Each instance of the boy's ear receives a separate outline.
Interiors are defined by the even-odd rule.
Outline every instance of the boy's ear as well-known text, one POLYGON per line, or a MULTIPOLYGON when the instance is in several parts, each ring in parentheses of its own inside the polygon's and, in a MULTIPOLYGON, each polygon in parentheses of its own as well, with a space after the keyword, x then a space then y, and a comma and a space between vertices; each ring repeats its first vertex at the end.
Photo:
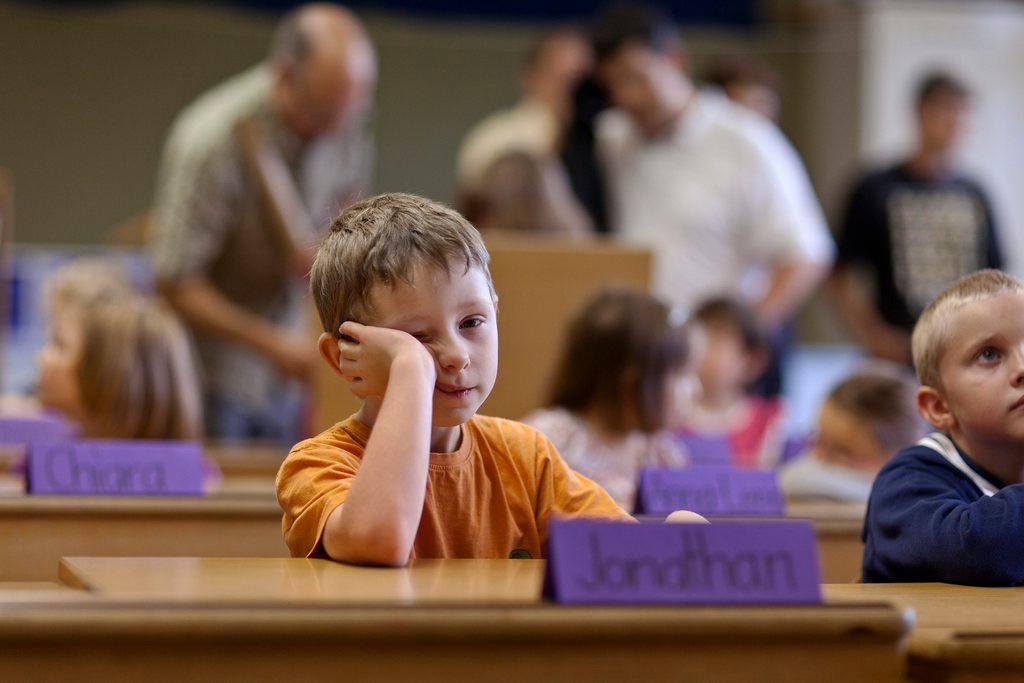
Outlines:
POLYGON ((340 350, 338 344, 338 340, 332 335, 325 332, 321 334, 318 340, 318 347, 320 355, 327 363, 335 374, 342 376, 340 368, 340 350))
POLYGON ((917 392, 916 401, 919 412, 924 419, 935 428, 944 432, 950 431, 955 425, 956 421, 941 391, 934 387, 924 385, 917 392))

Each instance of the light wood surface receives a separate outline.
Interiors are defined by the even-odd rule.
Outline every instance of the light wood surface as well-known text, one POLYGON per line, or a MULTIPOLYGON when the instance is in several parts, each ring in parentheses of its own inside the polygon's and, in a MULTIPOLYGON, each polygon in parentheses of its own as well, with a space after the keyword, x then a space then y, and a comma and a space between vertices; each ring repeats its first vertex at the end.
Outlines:
POLYGON ((669 681, 692 680, 737 681, 896 681, 901 675, 899 644, 906 626, 898 611, 888 607, 790 608, 782 610, 730 608, 567 608, 550 606, 458 607, 257 607, 78 606, 12 605, 0 615, 0 677, 9 680, 265 680, 428 681, 669 681))
MULTIPOLYGON (((482 414, 517 419, 529 411, 543 406, 552 372, 562 345, 564 331, 571 316, 597 291, 606 286, 623 284, 646 292, 650 287, 652 254, 648 250, 614 243, 606 240, 514 239, 506 237, 488 239, 491 275, 499 298, 499 369, 495 388, 480 410, 482 414)), ((317 433, 354 413, 359 405, 341 380, 322 362, 317 362, 313 385, 314 426, 317 433)), ((322 331, 316 318, 314 339, 322 331)))
POLYGON ((861 533, 866 505, 858 503, 848 503, 788 501, 786 508, 787 517, 799 519, 810 519, 814 524, 817 540, 823 583, 842 583, 858 581, 860 576, 863 552, 861 533))
POLYGON ((404 569, 369 569, 308 560, 69 558, 63 562, 62 579, 84 589, 78 603, 18 602, 0 608, 0 651, 0 677, 145 677, 151 680, 206 680, 256 677, 267 680, 296 676, 354 680, 478 681, 483 680, 689 680, 840 681, 898 681, 902 669, 900 646, 909 626, 909 615, 889 605, 863 604, 781 607, 563 607, 541 602, 539 593, 543 561, 419 561, 404 569))
POLYGON ((1024 588, 975 587, 937 583, 895 584, 857 584, 824 586, 825 596, 834 603, 882 600, 913 609, 916 615, 915 628, 909 640, 908 672, 913 679, 924 681, 1024 681, 1024 588))
POLYGON ((69 555, 148 556, 288 557, 281 533, 281 510, 270 494, 264 497, 242 496, 214 496, 198 498, 118 498, 15 495, 0 498, 0 581, 50 581, 56 579, 60 557, 69 555))
POLYGON ((64 584, 121 599, 186 602, 221 601, 301 602, 353 604, 435 604, 439 603, 482 604, 536 604, 539 598, 544 564, 542 560, 417 560, 413 566, 399 569, 352 566, 320 559, 225 558, 71 558, 61 560, 59 578, 64 584))
POLYGON ((833 602, 885 601, 912 608, 916 614, 916 627, 921 628, 982 629, 993 628, 1019 628, 1024 630, 1024 588, 999 588, 966 586, 938 583, 890 583, 886 584, 834 584, 825 586, 826 597, 833 602))
POLYGON ((1018 681, 1024 680, 1024 626, 1008 629, 989 628, 982 630, 929 629, 918 629, 911 640, 908 655, 908 674, 911 679, 922 681, 945 681, 953 683, 986 683, 1018 681))

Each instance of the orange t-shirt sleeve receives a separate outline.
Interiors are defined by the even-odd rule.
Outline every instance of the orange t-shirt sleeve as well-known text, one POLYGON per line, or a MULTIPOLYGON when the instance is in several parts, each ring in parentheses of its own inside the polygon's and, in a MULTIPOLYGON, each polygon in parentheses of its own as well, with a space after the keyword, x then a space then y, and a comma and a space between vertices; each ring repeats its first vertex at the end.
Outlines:
POLYGON ((344 502, 357 472, 362 449, 355 444, 325 439, 321 436, 296 445, 283 463, 276 480, 278 500, 283 510, 282 528, 285 541, 293 557, 325 556, 321 543, 324 527, 331 512, 344 502))
POLYGON ((542 530, 542 537, 546 538, 547 520, 551 515, 570 516, 584 516, 626 520, 634 519, 617 504, 611 496, 595 482, 571 469, 558 453, 554 445, 542 433, 536 432, 537 473, 538 495, 536 509, 538 528, 542 530))

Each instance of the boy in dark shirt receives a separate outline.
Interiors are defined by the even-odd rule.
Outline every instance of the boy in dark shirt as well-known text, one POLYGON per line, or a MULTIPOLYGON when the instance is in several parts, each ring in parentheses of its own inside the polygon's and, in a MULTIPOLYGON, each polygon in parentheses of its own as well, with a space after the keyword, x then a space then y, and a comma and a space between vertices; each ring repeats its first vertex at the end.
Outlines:
POLYGON ((916 398, 920 413, 937 431, 897 454, 878 474, 871 493, 864 529, 863 581, 870 582, 910 582, 937 581, 981 585, 1011 585, 1024 583, 1024 436, 1024 282, 995 270, 982 270, 957 281, 927 306, 914 329, 912 343, 914 366, 922 385, 916 398))

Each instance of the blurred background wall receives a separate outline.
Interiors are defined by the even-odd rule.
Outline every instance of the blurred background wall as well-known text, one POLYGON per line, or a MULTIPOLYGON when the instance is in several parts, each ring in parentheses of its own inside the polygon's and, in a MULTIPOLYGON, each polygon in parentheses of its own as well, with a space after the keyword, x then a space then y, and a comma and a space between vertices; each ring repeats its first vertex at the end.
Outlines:
MULTIPOLYGON (((162 140, 176 112, 204 89, 261 59, 278 13, 207 2, 37 3, 0 1, 0 165, 12 169, 17 188, 18 243, 92 243, 105 241, 111 229, 149 205, 162 140)), ((760 2, 755 23, 691 23, 683 27, 697 72, 710 56, 723 52, 747 52, 760 56, 778 70, 783 80, 782 127, 801 153, 828 213, 834 217, 851 176, 868 161, 894 157, 910 144, 909 88, 924 68, 950 66, 972 84, 977 96, 974 126, 964 154, 969 168, 978 172, 995 197, 1014 273, 1022 274, 1020 244, 1024 231, 1024 6, 1010 1, 895 0, 868 2, 760 2)), ((377 189, 418 192, 444 200, 452 200, 456 146, 464 132, 484 114, 515 101, 517 67, 531 41, 549 24, 538 20, 456 19, 359 7, 378 48, 382 68, 377 110, 377 189)))

